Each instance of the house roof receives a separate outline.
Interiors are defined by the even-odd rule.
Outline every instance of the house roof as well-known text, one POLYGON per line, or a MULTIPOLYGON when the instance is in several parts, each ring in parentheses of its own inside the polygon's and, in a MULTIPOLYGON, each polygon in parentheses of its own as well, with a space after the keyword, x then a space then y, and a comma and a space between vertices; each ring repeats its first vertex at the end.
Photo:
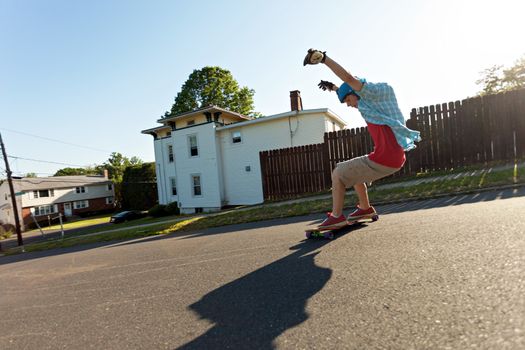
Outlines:
POLYGON ((296 111, 291 111, 279 114, 259 118, 227 125, 223 126, 217 128, 217 130, 221 130, 235 128, 241 126, 250 125, 258 123, 262 123, 273 120, 290 117, 291 116, 311 114, 322 113, 326 113, 329 117, 333 119, 343 126, 347 125, 345 121, 343 120, 336 114, 326 107, 322 109, 316 109, 296 111))
POLYGON ((147 134, 156 133, 162 130, 169 130, 173 129, 169 126, 165 125, 157 127, 156 127, 144 130, 141 131, 142 134, 147 134))
POLYGON ((165 123, 169 121, 173 121, 177 119, 207 112, 221 112, 236 116, 242 119, 249 120, 253 119, 253 118, 234 112, 224 109, 214 105, 209 106, 205 107, 199 109, 180 114, 173 116, 171 116, 157 120, 157 122, 161 123, 165 123))
POLYGON ((56 176, 54 177, 44 177, 30 178, 24 177, 13 181, 14 184, 17 191, 25 191, 45 189, 49 189, 66 188, 82 186, 99 185, 113 182, 102 176, 56 176))

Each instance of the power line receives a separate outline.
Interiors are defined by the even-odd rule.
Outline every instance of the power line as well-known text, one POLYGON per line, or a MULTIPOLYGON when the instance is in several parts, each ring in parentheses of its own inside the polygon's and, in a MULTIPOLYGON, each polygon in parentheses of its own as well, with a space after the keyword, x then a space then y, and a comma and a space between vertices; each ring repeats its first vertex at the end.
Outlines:
POLYGON ((55 176, 51 178, 25 178, 19 181, 26 183, 29 183, 35 185, 46 183, 69 183, 80 184, 95 185, 107 182, 113 180, 103 178, 102 175, 74 175, 77 176, 94 177, 98 177, 105 181, 88 181, 80 179, 64 179, 64 176, 55 176))
POLYGON ((10 158, 18 160, 23 160, 36 162, 53 164, 69 166, 78 167, 82 168, 86 166, 82 165, 80 165, 64 163, 51 161, 41 160, 26 158, 9 155, 6 156, 9 158, 10 158))
POLYGON ((27 133, 19 131, 3 128, 0 128, 0 130, 4 130, 10 132, 41 139, 45 140, 64 144, 68 145, 96 151, 100 152, 109 153, 111 154, 114 151, 110 151, 96 148, 88 146, 85 146, 77 144, 59 140, 54 139, 40 136, 27 133))
POLYGON ((14 174, 21 175, 22 175, 24 178, 26 174, 30 173, 38 175, 48 175, 52 176, 55 174, 49 173, 33 172, 13 172, 14 174))

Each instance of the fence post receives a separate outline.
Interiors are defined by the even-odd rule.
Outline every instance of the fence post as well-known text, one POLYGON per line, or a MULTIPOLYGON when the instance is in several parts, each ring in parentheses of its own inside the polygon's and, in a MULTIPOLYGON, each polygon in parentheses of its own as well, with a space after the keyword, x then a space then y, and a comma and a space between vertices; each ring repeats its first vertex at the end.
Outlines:
POLYGON ((331 172, 332 170, 330 164, 330 154, 329 150, 328 133, 324 133, 324 142, 322 145, 322 160, 325 186, 331 186, 331 172))

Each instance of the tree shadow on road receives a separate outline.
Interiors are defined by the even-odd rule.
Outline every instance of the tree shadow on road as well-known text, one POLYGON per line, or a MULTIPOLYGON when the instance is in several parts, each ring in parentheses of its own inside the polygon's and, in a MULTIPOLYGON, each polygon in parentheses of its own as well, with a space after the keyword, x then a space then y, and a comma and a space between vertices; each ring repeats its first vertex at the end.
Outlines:
MULTIPOLYGON (((316 250, 331 242, 327 240, 305 240, 290 248, 293 253, 215 290, 202 297, 199 301, 188 307, 202 318, 211 321, 214 325, 205 333, 188 343, 178 348, 183 350, 196 349, 273 349, 275 339, 285 331, 304 322, 308 317, 306 310, 306 302, 324 287, 332 275, 333 270, 315 265, 315 256, 320 252, 316 250)), ((359 226, 342 230, 337 237, 360 228, 359 226)))

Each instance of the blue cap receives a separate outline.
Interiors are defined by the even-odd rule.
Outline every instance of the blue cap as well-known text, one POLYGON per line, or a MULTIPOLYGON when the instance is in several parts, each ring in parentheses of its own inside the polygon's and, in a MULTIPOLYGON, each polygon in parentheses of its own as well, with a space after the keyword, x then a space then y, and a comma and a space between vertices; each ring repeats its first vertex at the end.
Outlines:
MULTIPOLYGON (((344 101, 347 95, 352 94, 356 95, 357 97, 361 97, 354 90, 350 85, 345 82, 338 88, 337 93, 338 97, 341 103, 344 103, 344 101)), ((359 79, 363 84, 366 83, 366 79, 359 79)))

